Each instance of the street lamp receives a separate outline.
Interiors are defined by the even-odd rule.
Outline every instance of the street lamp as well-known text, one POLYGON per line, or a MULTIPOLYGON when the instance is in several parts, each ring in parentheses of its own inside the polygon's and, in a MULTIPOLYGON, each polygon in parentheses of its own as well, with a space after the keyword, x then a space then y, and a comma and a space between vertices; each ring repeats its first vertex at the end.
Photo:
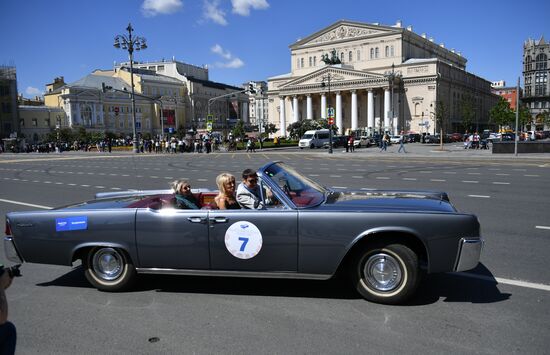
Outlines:
MULTIPOLYGON (((327 81, 328 85, 327 105, 328 109, 327 110, 329 113, 332 112, 330 105, 330 90, 331 74, 329 71, 326 76, 322 77, 321 87, 325 87, 325 80, 327 81)), ((329 149, 328 153, 333 155, 333 123, 332 123, 334 118, 332 118, 328 117, 329 123, 329 149)), ((326 116, 330 116, 330 113, 329 115, 326 116)))
MULTIPOLYGON (((384 75, 388 80, 389 82, 391 93, 390 100, 390 104, 391 112, 390 110, 391 119, 391 123, 393 126, 393 120, 395 119, 394 114, 394 85, 395 79, 399 79, 401 78, 401 74, 395 72, 394 67, 395 67, 393 63, 392 64, 392 68, 391 72, 387 71, 384 75)), ((404 128, 404 123, 402 128, 403 130, 404 128)), ((394 134, 396 133, 395 131, 394 134)))
POLYGON ((118 35, 115 37, 114 48, 121 48, 128 51, 129 55, 130 64, 131 80, 131 96, 132 108, 133 130, 133 152, 138 153, 139 151, 136 128, 136 120, 135 99, 134 92, 133 69, 133 54, 134 50, 138 50, 137 51, 148 48, 147 47, 145 38, 136 36, 134 38, 132 35, 133 29, 130 23, 126 29, 128 31, 128 35, 118 35))

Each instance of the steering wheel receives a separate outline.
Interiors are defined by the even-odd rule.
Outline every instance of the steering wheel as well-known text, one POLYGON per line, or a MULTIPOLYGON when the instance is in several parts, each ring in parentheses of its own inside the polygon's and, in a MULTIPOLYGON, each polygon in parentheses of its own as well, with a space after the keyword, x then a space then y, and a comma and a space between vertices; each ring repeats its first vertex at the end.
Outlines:
POLYGON ((292 198, 291 191, 289 186, 288 181, 285 181, 285 184, 283 186, 283 190, 287 197, 291 200, 292 200, 292 198))

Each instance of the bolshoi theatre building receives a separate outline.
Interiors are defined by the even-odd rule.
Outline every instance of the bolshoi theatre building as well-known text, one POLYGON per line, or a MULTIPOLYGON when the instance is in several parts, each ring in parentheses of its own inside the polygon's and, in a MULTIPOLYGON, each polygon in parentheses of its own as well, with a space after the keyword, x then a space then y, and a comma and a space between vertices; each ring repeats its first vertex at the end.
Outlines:
POLYGON ((491 82, 466 71, 466 59, 457 51, 445 47, 424 34, 419 35, 413 31, 411 26, 404 28, 399 20, 394 26, 356 22, 341 20, 290 45, 292 72, 268 78, 269 120, 279 128, 277 135, 287 137, 287 126, 300 120, 327 118, 327 107, 334 108, 335 123, 340 134, 359 129, 368 134, 387 132, 394 134, 401 132, 430 133, 440 132, 435 112, 443 112, 443 123, 445 132, 463 132, 467 130, 481 130, 489 126, 489 111, 499 98, 491 92, 491 82), (474 113, 469 128, 463 125, 462 113, 465 99, 469 100, 474 113))

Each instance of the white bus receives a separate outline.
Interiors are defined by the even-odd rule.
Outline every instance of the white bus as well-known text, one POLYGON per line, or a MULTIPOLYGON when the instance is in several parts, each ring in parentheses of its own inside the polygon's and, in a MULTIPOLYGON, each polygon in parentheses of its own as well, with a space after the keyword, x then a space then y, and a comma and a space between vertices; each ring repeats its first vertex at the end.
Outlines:
POLYGON ((308 147, 312 149, 317 148, 323 147, 324 142, 329 142, 329 129, 323 129, 321 130, 312 130, 306 131, 299 141, 299 148, 302 149, 308 147))

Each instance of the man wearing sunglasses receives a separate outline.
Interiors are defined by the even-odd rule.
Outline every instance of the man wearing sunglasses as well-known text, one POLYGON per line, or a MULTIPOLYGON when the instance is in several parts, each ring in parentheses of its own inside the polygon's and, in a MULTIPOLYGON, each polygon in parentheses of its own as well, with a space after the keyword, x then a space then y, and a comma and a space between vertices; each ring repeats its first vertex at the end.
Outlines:
POLYGON ((273 196, 271 190, 264 190, 264 195, 267 199, 262 202, 260 187, 258 184, 258 177, 255 171, 251 169, 245 169, 242 174, 243 181, 239 185, 237 189, 236 196, 237 201, 242 208, 247 209, 265 209, 267 204, 268 205, 272 204, 272 200, 273 196))

